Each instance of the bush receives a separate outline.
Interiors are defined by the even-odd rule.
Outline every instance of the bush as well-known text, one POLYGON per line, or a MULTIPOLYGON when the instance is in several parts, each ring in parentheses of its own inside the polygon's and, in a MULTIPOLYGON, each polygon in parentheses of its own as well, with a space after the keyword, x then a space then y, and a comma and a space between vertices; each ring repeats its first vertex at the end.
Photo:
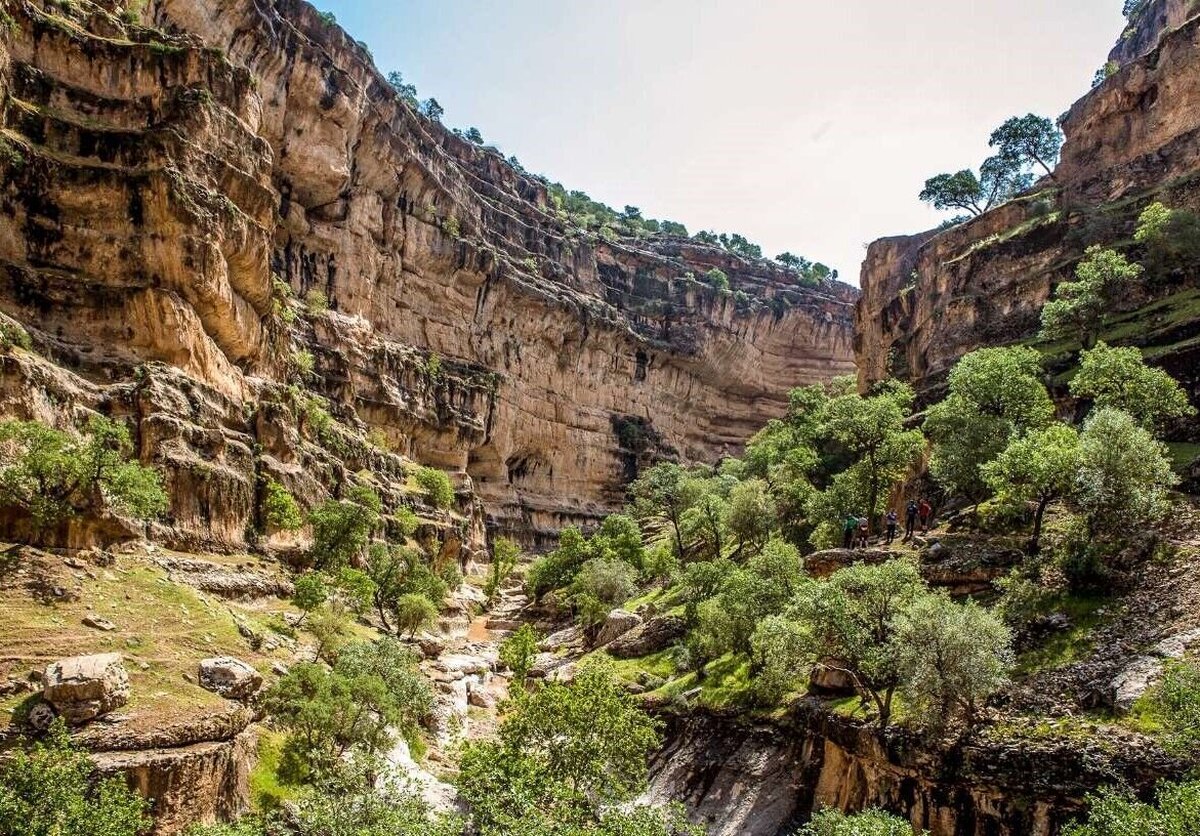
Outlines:
POLYGON ((1063 831, 1062 836, 1115 836, 1189 834, 1200 832, 1200 781, 1176 784, 1165 783, 1159 786, 1155 805, 1139 802, 1126 788, 1108 788, 1089 798, 1091 806, 1086 823, 1069 824, 1063 831))
POLYGON ((418 631, 431 624, 437 617, 439 612, 438 608, 430 599, 419 593, 407 593, 399 597, 394 603, 392 608, 396 621, 396 630, 401 633, 407 632, 411 640, 418 631))
POLYGON ((301 528, 303 524, 303 517, 300 511, 298 504, 292 494, 278 482, 269 478, 264 488, 261 510, 262 516, 268 526, 280 530, 295 530, 301 528))
MULTIPOLYGON (((881 810, 870 810, 855 814, 846 814, 830 808, 815 813, 812 820, 799 831, 797 836, 914 836, 913 828, 907 820, 887 813, 881 810)), ((928 836, 927 832, 923 831, 924 836, 928 836)))
POLYGON ((302 620, 326 602, 329 594, 328 587, 323 576, 320 572, 308 571, 296 579, 291 603, 303 612, 302 620))
POLYGON ((575 608, 581 623, 586 627, 593 627, 603 622, 613 608, 632 597, 636 590, 636 571, 632 566, 620 560, 599 558, 588 561, 584 564, 570 586, 571 601, 575 608))
POLYGON ((811 637, 801 624, 773 614, 758 624, 751 638, 751 658, 755 676, 753 686, 756 697, 762 705, 771 706, 777 704, 782 698, 802 684, 807 672, 806 663, 811 657, 810 647, 811 637))
POLYGON ((416 473, 415 478, 417 483, 433 506, 440 509, 449 509, 453 506, 455 497, 453 486, 447 474, 440 470, 428 467, 421 467, 416 473))
POLYGON ((1200 750, 1200 666, 1190 662, 1168 661, 1165 665, 1164 679, 1156 694, 1156 701, 1162 712, 1167 736, 1166 746, 1169 750, 1180 755, 1195 756, 1200 750))
POLYGON ((511 574, 521 556, 521 551, 517 544, 506 538, 501 537, 496 539, 493 546, 492 560, 487 579, 484 586, 484 592, 489 602, 493 600, 501 587, 511 574))
POLYGON ((93 781, 94 764, 86 753, 73 745, 62 722, 56 721, 45 741, 38 743, 30 752, 19 750, 9 759, 0 764, 0 833, 11 836, 140 836, 148 832, 152 824, 147 814, 149 804, 127 788, 124 777, 114 777, 93 781))
POLYGON ((499 649, 499 659, 513 674, 512 680, 515 684, 523 686, 536 658, 541 637, 532 625, 525 624, 501 642, 499 649))
POLYGON ((106 418, 94 416, 81 436, 74 436, 34 421, 11 420, 0 423, 0 503, 28 514, 36 531, 42 532, 67 519, 81 514, 96 513, 107 507, 136 519, 148 520, 167 511, 168 499, 157 473, 133 459, 133 446, 127 427, 106 418))
POLYGON ((730 289, 730 282, 726 273, 718 268, 715 268, 705 273, 703 279, 706 284, 720 291, 725 291, 730 289))
POLYGON ((309 556, 317 569, 339 569, 362 553, 379 521, 382 503, 378 495, 369 488, 360 486, 351 489, 344 500, 330 499, 310 512, 309 519, 313 532, 313 545, 309 556))
POLYGON ((579 569, 588 558, 589 550, 582 533, 574 527, 568 527, 560 533, 558 548, 533 562, 526 574, 526 590, 533 597, 538 600, 547 593, 565 587, 571 583, 579 569))

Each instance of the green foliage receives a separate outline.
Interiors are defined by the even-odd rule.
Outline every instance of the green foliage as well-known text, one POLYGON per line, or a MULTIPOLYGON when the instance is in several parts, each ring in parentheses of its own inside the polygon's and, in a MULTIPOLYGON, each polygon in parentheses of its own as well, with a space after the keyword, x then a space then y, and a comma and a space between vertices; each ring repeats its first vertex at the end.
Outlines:
POLYGON ((756 698, 764 705, 775 705, 789 693, 802 686, 807 670, 806 664, 811 658, 812 637, 802 624, 778 615, 771 615, 758 623, 751 638, 751 657, 755 676, 753 685, 756 698))
POLYGON ((415 474, 416 482, 425 494, 429 502, 435 507, 441 509, 449 509, 453 506, 455 496, 453 486, 447 474, 439 469, 428 467, 420 467, 415 474))
POLYGON ((1103 317, 1122 294, 1127 284, 1140 278, 1145 270, 1139 265, 1129 263, 1125 256, 1113 250, 1092 245, 1086 252, 1085 258, 1076 268, 1076 281, 1059 284, 1055 299, 1047 303, 1042 312, 1042 336, 1046 339, 1079 338, 1085 348, 1090 348, 1094 343, 1103 317))
POLYGON ((388 618, 399 619, 401 608, 407 618, 428 611, 418 602, 403 599, 408 595, 415 595, 425 599, 436 607, 449 592, 447 581, 434 572, 418 551, 397 545, 376 543, 369 550, 365 573, 374 585, 374 598, 377 611, 386 630, 393 627, 388 618))
POLYGON ((317 569, 338 569, 362 554, 372 533, 379 524, 382 503, 378 495, 372 489, 362 486, 350 488, 344 500, 330 499, 313 509, 308 516, 313 533, 313 545, 309 555, 312 563, 317 569))
POLYGON ((1088 420, 1080 436, 1079 468, 1073 502, 1085 519, 1091 533, 1120 533, 1161 519, 1168 506, 1167 490, 1179 481, 1173 471, 1169 454, 1163 445, 1158 442, 1129 415, 1111 408, 1097 410, 1088 420))
POLYGON ((300 350, 293 353, 291 357, 291 365, 294 372, 302 378, 306 379, 312 376, 315 370, 315 359, 313 354, 307 350, 300 350))
POLYGON ((922 597, 925 589, 916 566, 909 561, 897 560, 877 566, 859 564, 837 571, 825 582, 810 585, 801 592, 796 607, 798 619, 810 626, 814 640, 812 660, 837 659, 861 696, 874 702, 881 728, 890 721, 893 696, 901 681, 900 657, 897 644, 906 611, 922 597))
POLYGON ((262 517, 269 527, 280 530, 298 530, 305 523, 298 504, 292 494, 278 482, 268 478, 263 489, 261 511, 262 517))
POLYGON ((720 291, 726 291, 730 289, 730 282, 727 274, 718 268, 713 268, 703 275, 703 281, 710 286, 720 291))
POLYGON ((683 516, 697 500, 697 487, 680 465, 668 462, 659 464, 641 474, 637 480, 630 485, 629 491, 635 518, 644 524, 654 521, 669 523, 674 539, 676 554, 681 557, 685 554, 682 531, 683 516))
POLYGON ((1128 413, 1146 429, 1151 431, 1163 429, 1171 420, 1194 415, 1196 411, 1189 403, 1187 392, 1166 372, 1146 365, 1139 350, 1135 348, 1111 348, 1101 341, 1094 349, 1082 353, 1079 371, 1070 384, 1070 391, 1075 397, 1091 399, 1097 409, 1114 408, 1128 413))
MULTIPOLYGON (((624 820, 621 827, 605 829, 603 810, 632 800, 646 787, 647 757, 660 741, 656 721, 639 709, 604 662, 585 662, 571 684, 552 682, 531 693, 520 693, 502 722, 497 740, 467 744, 461 759, 458 787, 471 812, 471 824, 482 836, 590 832, 589 823, 601 819, 600 832, 639 833, 624 820)), ((651 814, 627 808, 621 816, 651 814)), ((642 832, 668 832, 651 828, 642 832)))
POLYGON ((0 502, 28 514, 36 530, 41 532, 71 517, 98 512, 108 508, 136 519, 153 519, 168 509, 168 499, 157 473, 132 459, 133 446, 127 427, 107 418, 93 415, 82 434, 77 436, 31 421, 8 420, 0 424, 0 502))
POLYGON ((944 729, 953 719, 962 718, 970 726, 978 721, 980 708, 1005 682, 1013 661, 1011 633, 999 616, 969 600, 964 604, 956 604, 943 593, 924 596, 907 609, 897 636, 898 659, 907 702, 922 725, 934 729, 944 729))
POLYGON ((424 595, 419 593, 406 593, 398 597, 390 606, 395 619, 395 626, 398 632, 402 633, 407 632, 410 639, 414 637, 416 632, 432 624, 437 617, 439 611, 437 606, 428 598, 424 595))
POLYGON ((1017 161, 1022 166, 1039 165, 1048 175, 1053 176, 1052 166, 1056 163, 1063 143, 1064 136, 1051 119, 1032 114, 1021 117, 1012 117, 995 130, 989 139, 989 145, 997 150, 1000 158, 1017 161))
POLYGON ((316 316, 324 313, 329 310, 329 301, 324 291, 317 288, 312 288, 305 294, 304 303, 306 312, 311 316, 316 316))
POLYGON ((935 444, 929 469, 944 488, 978 502, 987 494, 988 486, 981 468, 999 455, 1019 433, 1046 426, 1053 417, 1053 405, 1041 378, 1041 356, 1037 351, 1027 348, 994 348, 975 351, 961 359, 950 374, 948 397, 929 410, 925 429, 935 444))
POLYGON ((384 639, 375 644, 362 643, 343 647, 332 670, 318 663, 298 662, 264 696, 263 705, 276 724, 288 732, 280 768, 281 777, 294 783, 310 783, 332 775, 347 755, 379 756, 392 745, 392 727, 413 735, 420 720, 432 709, 433 693, 418 669, 416 657, 394 639, 384 639))
POLYGON ((634 567, 618 559, 604 558, 594 558, 584 563, 570 585, 570 599, 583 625, 590 628, 601 624, 613 608, 632 597, 636 589, 637 573, 634 567))
MULTIPOLYGON (((846 814, 834 809, 823 809, 814 814, 812 820, 798 832, 796 836, 914 836, 913 828, 907 820, 887 813, 881 810, 874 809, 855 814, 846 814)), ((923 836, 928 836, 927 832, 922 831, 923 836)))
POLYGON ((17 750, 11 757, 0 763, 0 832, 8 836, 140 836, 148 832, 152 823, 148 815, 148 803, 129 790, 123 777, 112 777, 93 782, 94 765, 87 754, 73 745, 61 721, 57 721, 45 740, 35 745, 31 751, 17 750))
POLYGON ((413 85, 405 82, 402 73, 397 71, 393 71, 388 74, 387 79, 388 83, 400 98, 407 102, 411 107, 416 108, 418 105, 418 95, 417 88, 413 85))
POLYGON ((580 568, 589 557, 589 550, 585 539, 580 531, 572 526, 561 531, 558 548, 533 562, 526 575, 526 588, 532 596, 539 599, 548 592, 565 587, 573 580, 580 568))
POLYGON ((1200 751, 1200 667, 1193 662, 1169 660, 1164 664, 1164 678, 1154 695, 1154 700, 1161 712, 1166 733, 1166 746, 1173 753, 1194 758, 1200 751))
POLYGON ((1167 274, 1185 272, 1193 269, 1200 258, 1200 215, 1188 209, 1170 209, 1159 201, 1149 205, 1140 215, 1134 239, 1144 245, 1147 253, 1146 266, 1152 276, 1161 277, 1167 274))
POLYGON ((316 643, 314 650, 314 661, 322 660, 333 661, 343 649, 352 642, 354 636, 352 622, 342 602, 338 599, 331 599, 327 604, 313 611, 308 619, 307 629, 312 635, 316 643))
POLYGON ((731 489, 726 509, 725 526, 737 541, 739 553, 752 554, 762 549, 770 536, 776 520, 776 508, 765 481, 758 479, 750 479, 740 482, 731 489))
POLYGON ((499 661, 512 672, 512 682, 523 687, 537 655, 541 636, 531 624, 524 624, 501 642, 499 649, 499 661))
POLYGON ((484 593, 489 601, 493 600, 501 587, 511 574, 521 555, 520 547, 510 539, 501 537, 494 542, 492 552, 492 560, 487 579, 484 586, 484 593))
POLYGON ((927 180, 919 199, 930 204, 937 210, 964 210, 971 216, 978 216, 1005 202, 1032 185, 1032 177, 1025 173, 1017 161, 997 155, 989 158, 981 165, 979 175, 968 169, 952 173, 940 174, 927 180))
POLYGON ((1043 429, 1034 430, 1012 442, 996 459, 983 465, 981 471, 985 481, 1004 503, 1037 503, 1030 548, 1035 552, 1039 545, 1045 511, 1050 502, 1066 498, 1074 489, 1079 460, 1079 434, 1075 429, 1063 424, 1054 424, 1043 429))
POLYGON ((358 617, 364 616, 371 608, 377 588, 368 573, 346 566, 339 570, 334 581, 334 586, 339 599, 358 617))
POLYGON ((0 320, 0 347, 6 350, 14 347, 18 347, 28 351, 32 349, 32 340, 28 332, 23 325, 15 321, 4 318, 0 320))
POLYGON ((295 582, 291 603, 303 612, 306 616, 324 604, 329 596, 329 589, 321 572, 309 571, 298 577, 295 582))
POLYGON ((1063 836, 1171 836, 1200 832, 1200 782, 1187 782, 1178 784, 1164 783, 1159 786, 1155 805, 1139 802, 1129 791, 1121 788, 1106 788, 1089 798, 1091 804, 1086 822, 1069 824, 1063 831, 1063 836))

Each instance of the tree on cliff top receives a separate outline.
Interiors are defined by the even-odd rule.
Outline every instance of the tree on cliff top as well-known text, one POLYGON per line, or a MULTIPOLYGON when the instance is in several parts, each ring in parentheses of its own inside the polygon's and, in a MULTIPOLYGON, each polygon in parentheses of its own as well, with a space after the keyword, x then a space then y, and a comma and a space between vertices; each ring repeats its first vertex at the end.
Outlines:
POLYGON ((1053 165, 1057 161, 1063 142, 1063 134, 1050 119, 1030 113, 1023 117, 1012 117, 995 130, 990 137, 989 146, 998 149, 998 156, 1004 159, 1014 161, 1022 167, 1039 166, 1053 179, 1053 165))
POLYGON ((968 168, 953 174, 941 174, 927 180, 919 199, 932 205, 938 210, 961 209, 973 216, 978 216, 1005 202, 1032 184, 1032 176, 1022 171, 1019 163, 1014 159, 998 155, 989 158, 981 165, 979 177, 968 168))

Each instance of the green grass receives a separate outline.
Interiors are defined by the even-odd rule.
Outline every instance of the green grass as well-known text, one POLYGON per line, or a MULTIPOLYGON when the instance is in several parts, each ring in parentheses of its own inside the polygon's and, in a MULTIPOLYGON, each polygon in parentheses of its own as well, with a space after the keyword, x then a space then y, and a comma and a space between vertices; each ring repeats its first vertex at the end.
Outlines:
POLYGON ((670 697, 679 696, 700 686, 701 692, 695 699, 696 704, 709 708, 718 709, 750 706, 753 702, 752 695, 752 680, 749 660, 727 654, 707 664, 705 677, 701 679, 693 672, 670 681, 655 693, 670 697))
POLYGON ((278 774, 285 735, 281 732, 264 730, 260 733, 257 750, 258 761, 250 776, 250 785, 252 805, 256 812, 268 812, 276 810, 285 803, 295 798, 297 794, 297 788, 286 785, 281 781, 278 774))
POLYGON ((1083 596, 1066 594, 1056 599, 1047 607, 1047 612, 1064 612, 1071 620, 1071 629, 1050 636, 1044 644, 1019 655, 1013 674, 1018 678, 1025 677, 1039 671, 1061 667, 1084 658, 1093 646, 1088 634, 1102 621, 1099 612, 1111 599, 1099 596, 1083 596))
MULTIPOLYGON (((642 657, 627 659, 611 659, 611 663, 617 676, 627 682, 637 682, 642 674, 646 673, 664 680, 669 680, 678 673, 673 662, 671 649, 667 649, 642 657)), ((602 655, 608 657, 602 650, 598 652, 602 655)))

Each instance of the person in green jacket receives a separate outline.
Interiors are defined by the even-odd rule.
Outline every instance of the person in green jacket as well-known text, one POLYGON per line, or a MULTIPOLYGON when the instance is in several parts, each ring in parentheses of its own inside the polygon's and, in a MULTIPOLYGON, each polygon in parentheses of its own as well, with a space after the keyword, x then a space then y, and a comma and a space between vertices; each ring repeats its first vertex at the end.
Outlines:
POLYGON ((849 514, 844 522, 843 542, 843 546, 846 550, 852 548, 857 530, 859 526, 859 519, 853 514, 849 514))

